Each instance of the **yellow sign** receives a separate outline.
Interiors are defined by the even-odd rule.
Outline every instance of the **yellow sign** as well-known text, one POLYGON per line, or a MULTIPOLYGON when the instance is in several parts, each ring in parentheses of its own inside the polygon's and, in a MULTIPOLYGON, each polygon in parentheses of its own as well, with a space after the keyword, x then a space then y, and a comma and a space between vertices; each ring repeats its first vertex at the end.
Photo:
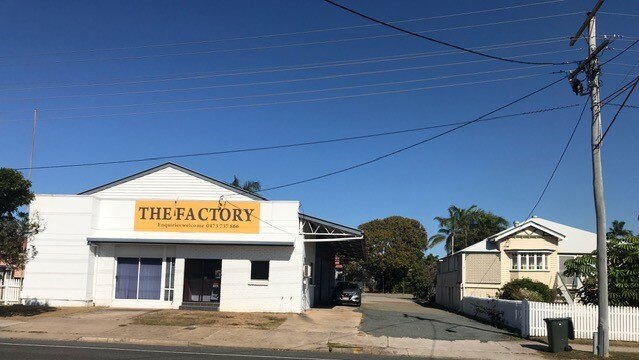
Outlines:
POLYGON ((221 233, 259 233, 260 202, 226 202, 220 203, 212 201, 150 201, 142 200, 136 201, 135 208, 134 231, 182 232, 221 233))

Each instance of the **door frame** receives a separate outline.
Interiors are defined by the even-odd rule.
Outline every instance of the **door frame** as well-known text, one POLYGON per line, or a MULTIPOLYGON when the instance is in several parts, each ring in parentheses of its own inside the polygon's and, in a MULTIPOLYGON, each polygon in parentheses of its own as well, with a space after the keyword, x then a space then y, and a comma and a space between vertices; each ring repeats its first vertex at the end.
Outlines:
POLYGON ((192 258, 190 259, 185 259, 184 278, 183 292, 182 301, 185 302, 218 303, 220 302, 221 295, 222 259, 210 259, 192 258), (194 263, 199 263, 200 271, 199 279, 201 279, 199 292, 198 296, 199 300, 192 300, 191 290, 189 286, 189 279, 198 279, 198 277, 189 277, 189 265, 194 263), (211 296, 213 293, 213 285, 216 280, 219 282, 218 299, 206 301, 204 299, 205 294, 205 268, 211 268, 213 273, 211 275, 211 296), (219 279, 215 279, 219 270, 219 279), (210 262, 210 267, 205 264, 210 262))

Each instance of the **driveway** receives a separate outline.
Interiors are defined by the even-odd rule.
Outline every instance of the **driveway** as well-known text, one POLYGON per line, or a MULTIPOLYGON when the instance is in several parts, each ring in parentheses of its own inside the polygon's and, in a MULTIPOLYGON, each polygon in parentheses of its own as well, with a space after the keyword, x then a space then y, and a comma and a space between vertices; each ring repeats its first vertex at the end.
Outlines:
POLYGON ((514 336, 507 331, 496 328, 448 311, 436 308, 420 305, 412 301, 409 296, 392 294, 364 294, 360 310, 363 314, 363 319, 359 330, 371 335, 395 337, 420 338, 438 340, 478 340, 482 342, 515 340, 514 336))

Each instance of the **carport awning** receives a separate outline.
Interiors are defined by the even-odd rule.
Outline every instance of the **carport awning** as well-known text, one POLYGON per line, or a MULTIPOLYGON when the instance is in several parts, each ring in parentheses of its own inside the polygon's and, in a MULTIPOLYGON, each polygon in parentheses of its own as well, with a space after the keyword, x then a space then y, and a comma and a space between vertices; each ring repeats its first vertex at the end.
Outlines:
POLYGON ((366 254, 365 237, 363 231, 304 214, 299 214, 302 232, 305 238, 305 242, 314 243, 327 243, 339 257, 346 260, 361 260, 366 259, 366 254))

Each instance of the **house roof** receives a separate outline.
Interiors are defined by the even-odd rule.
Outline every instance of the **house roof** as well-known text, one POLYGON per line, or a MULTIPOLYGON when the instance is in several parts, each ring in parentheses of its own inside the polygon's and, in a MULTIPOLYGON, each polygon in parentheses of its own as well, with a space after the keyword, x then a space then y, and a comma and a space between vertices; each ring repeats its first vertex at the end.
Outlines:
POLYGON ((498 242, 503 239, 518 232, 531 227, 538 229, 559 238, 559 253, 579 254, 593 252, 596 248, 596 234, 588 231, 583 230, 537 217, 533 217, 519 224, 487 238, 477 243, 459 251, 460 252, 498 252, 498 242))
POLYGON ((158 166, 139 172, 134 174, 108 183, 79 193, 79 195, 90 195, 104 190, 127 182, 167 168, 172 168, 216 185, 258 201, 267 201, 267 199, 259 195, 244 190, 240 188, 202 174, 171 162, 167 162, 158 166))

